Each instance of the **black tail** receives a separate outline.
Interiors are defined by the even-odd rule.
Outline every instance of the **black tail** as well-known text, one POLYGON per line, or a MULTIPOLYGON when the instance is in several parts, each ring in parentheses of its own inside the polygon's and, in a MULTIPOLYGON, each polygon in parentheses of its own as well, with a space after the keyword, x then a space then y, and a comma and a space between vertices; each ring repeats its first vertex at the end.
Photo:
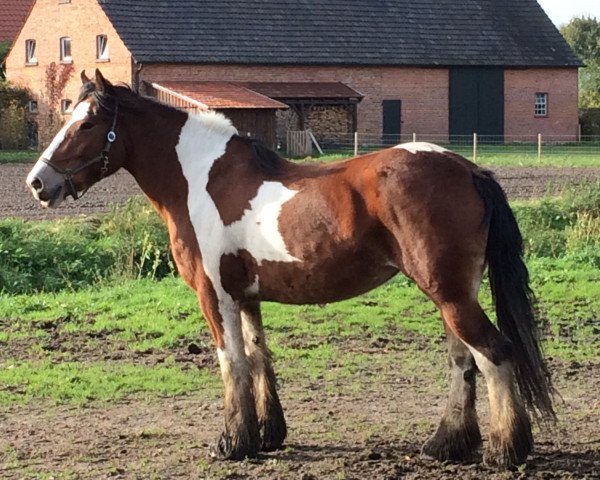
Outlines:
POLYGON ((473 175, 475 187, 485 203, 485 222, 489 227, 488 241, 486 253, 492 294, 495 304, 499 330, 513 343, 516 378, 520 392, 527 405, 536 416, 555 418, 552 399, 553 387, 539 344, 539 336, 534 311, 534 296, 529 286, 529 274, 523 259, 523 243, 520 231, 504 192, 489 170, 477 169, 473 175))

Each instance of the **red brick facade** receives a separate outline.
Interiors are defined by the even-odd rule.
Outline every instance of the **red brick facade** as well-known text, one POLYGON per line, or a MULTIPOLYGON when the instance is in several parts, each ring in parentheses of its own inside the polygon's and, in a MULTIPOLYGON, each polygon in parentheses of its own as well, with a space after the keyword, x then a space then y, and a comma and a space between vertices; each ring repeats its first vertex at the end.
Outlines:
POLYGON ((234 81, 285 82, 342 82, 365 96, 358 106, 358 130, 364 133, 378 135, 382 130, 382 101, 386 99, 402 99, 402 128, 404 133, 431 133, 444 135, 448 133, 448 73, 447 69, 433 68, 386 67, 354 67, 338 66, 334 67, 282 66, 192 65, 165 64, 161 65, 146 65, 141 73, 142 79, 157 82, 172 80, 234 81))
POLYGON ((542 134, 553 136, 565 136, 564 140, 572 140, 577 138, 578 132, 578 74, 576 69, 520 69, 518 70, 505 70, 505 137, 542 134), (534 113, 535 93, 548 93, 548 115, 536 117, 534 113))
MULTIPOLYGON (((53 62, 60 65, 60 37, 71 37, 72 61, 75 72, 64 93, 63 98, 76 102, 81 84, 79 74, 84 68, 89 76, 93 76, 95 68, 100 68, 109 79, 130 83, 132 75, 131 55, 96 0, 74 0, 68 4, 55 0, 37 0, 25 24, 15 41, 6 61, 7 78, 10 82, 29 89, 38 103, 40 118, 47 110, 45 84, 45 73, 47 65, 53 62), (96 35, 108 35, 109 60, 96 61, 96 35), (29 39, 36 40, 36 64, 27 64, 25 43, 29 39)), ((40 125, 42 143, 47 140, 44 136, 43 126, 40 125)))
MULTIPOLYGON (((382 133, 382 100, 401 100, 402 134, 439 135, 440 142, 449 132, 449 73, 447 68, 328 66, 196 65, 172 64, 146 64, 139 71, 139 81, 159 82, 185 80, 189 81, 324 82, 342 82, 365 96, 358 106, 358 129, 360 133, 376 136, 382 133)), ((113 81, 133 83, 136 68, 130 54, 96 0, 75 0, 71 3, 64 3, 57 0, 38 0, 7 59, 7 77, 14 83, 29 88, 38 99, 41 112, 43 108, 45 67, 51 62, 59 63, 59 43, 62 36, 71 36, 73 62, 75 74, 63 97, 75 100, 80 86, 79 72, 85 68, 90 76, 95 68, 100 68, 106 77, 113 81), (96 35, 108 35, 109 61, 96 61, 96 35), (36 39, 37 65, 25 65, 25 43, 27 39, 36 39)), ((506 69, 505 74, 505 135, 565 135, 575 139, 578 130, 577 69, 547 69, 506 69), (543 118, 533 117, 535 92, 548 92, 549 104, 548 116, 543 118)))

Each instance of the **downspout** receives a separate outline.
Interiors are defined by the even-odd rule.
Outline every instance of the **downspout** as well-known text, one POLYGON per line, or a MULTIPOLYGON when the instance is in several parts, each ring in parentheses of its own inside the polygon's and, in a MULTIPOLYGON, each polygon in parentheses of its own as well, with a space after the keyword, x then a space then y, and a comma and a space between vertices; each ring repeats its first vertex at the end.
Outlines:
POLYGON ((140 86, 140 73, 145 65, 141 62, 137 62, 132 56, 132 68, 133 72, 132 81, 132 88, 134 92, 139 94, 140 86))

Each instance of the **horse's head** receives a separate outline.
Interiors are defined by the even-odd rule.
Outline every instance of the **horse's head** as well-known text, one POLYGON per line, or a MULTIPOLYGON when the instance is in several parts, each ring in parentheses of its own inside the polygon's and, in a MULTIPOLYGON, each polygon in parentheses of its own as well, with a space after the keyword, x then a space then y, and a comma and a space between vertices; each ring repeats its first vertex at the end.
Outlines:
POLYGON ((34 196, 44 207, 56 207, 70 194, 75 200, 92 185, 104 177, 113 173, 121 167, 125 158, 122 137, 122 128, 119 124, 119 105, 115 92, 116 87, 112 86, 97 69, 94 81, 90 80, 82 71, 81 78, 83 83, 78 101, 72 113, 71 117, 58 133, 44 152, 29 174, 26 181, 34 196))

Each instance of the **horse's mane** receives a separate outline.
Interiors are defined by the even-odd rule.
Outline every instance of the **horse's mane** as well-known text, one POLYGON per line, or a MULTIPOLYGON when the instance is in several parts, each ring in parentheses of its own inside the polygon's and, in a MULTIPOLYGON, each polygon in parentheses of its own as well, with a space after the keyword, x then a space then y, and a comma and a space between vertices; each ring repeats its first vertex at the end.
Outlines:
POLYGON ((263 145, 259 140, 254 139, 250 139, 251 147, 252 157, 259 171, 268 176, 279 176, 283 171, 285 166, 288 162, 277 154, 277 153, 263 145))

